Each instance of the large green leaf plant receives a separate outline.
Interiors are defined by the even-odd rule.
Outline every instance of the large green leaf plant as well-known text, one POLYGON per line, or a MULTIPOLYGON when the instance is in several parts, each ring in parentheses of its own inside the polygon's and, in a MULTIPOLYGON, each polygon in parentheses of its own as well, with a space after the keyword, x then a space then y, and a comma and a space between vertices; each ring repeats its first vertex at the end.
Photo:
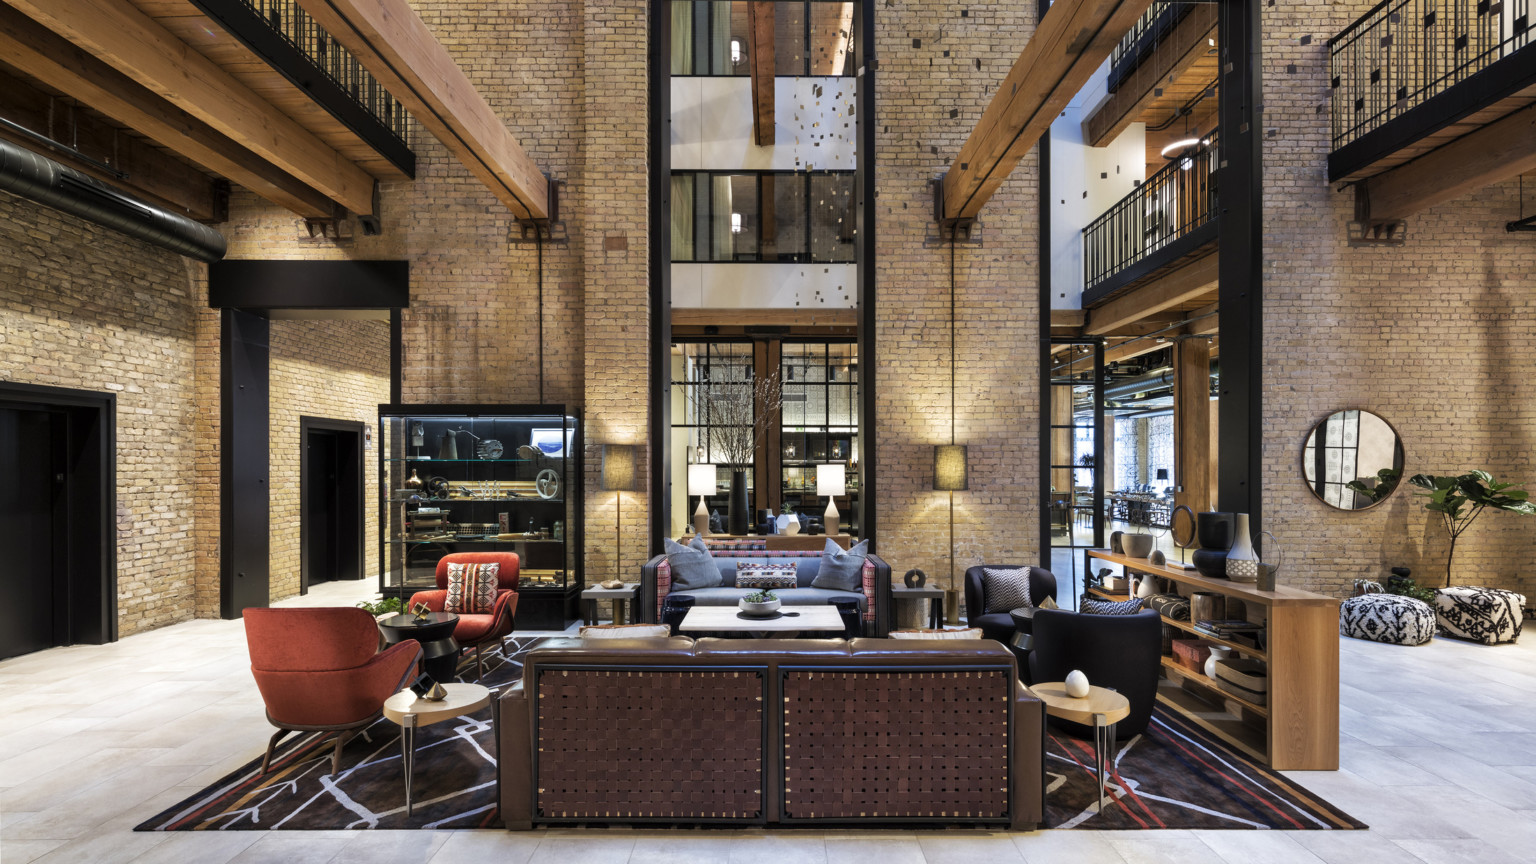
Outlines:
POLYGON ((1460 475, 1444 476, 1417 474, 1410 478, 1410 483, 1426 491, 1414 492, 1418 496, 1427 499, 1425 509, 1439 514, 1450 538, 1446 572, 1446 587, 1450 587, 1452 566, 1457 540, 1485 509, 1491 508, 1524 515, 1536 515, 1536 504, 1528 500, 1530 494, 1521 488, 1521 484, 1496 482, 1491 474, 1485 471, 1475 470, 1460 475))

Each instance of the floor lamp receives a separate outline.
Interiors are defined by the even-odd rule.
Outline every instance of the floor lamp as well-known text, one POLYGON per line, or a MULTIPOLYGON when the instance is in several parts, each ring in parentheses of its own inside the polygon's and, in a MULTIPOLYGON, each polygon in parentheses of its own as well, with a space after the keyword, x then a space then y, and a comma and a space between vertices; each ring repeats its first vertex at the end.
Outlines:
POLYGON ((705 503, 705 497, 716 493, 718 489, 716 464, 691 464, 688 469, 688 495, 699 495, 699 504, 693 516, 693 528, 696 535, 701 537, 710 535, 710 516, 705 503))
POLYGON ((635 445, 625 444, 605 444, 602 448, 602 469, 601 478, 602 488, 606 491, 614 491, 618 493, 616 514, 615 580, 623 582, 621 557, 622 539, 621 529, 622 513, 622 491, 633 491, 635 480, 635 445))
MULTIPOLYGON (((941 444, 934 447, 933 487, 935 491, 947 491, 949 501, 949 538, 950 570, 949 591, 955 591, 953 504, 953 491, 965 491, 968 487, 968 462, 966 445, 941 444)), ((958 599, 952 608, 949 623, 958 623, 958 599)))

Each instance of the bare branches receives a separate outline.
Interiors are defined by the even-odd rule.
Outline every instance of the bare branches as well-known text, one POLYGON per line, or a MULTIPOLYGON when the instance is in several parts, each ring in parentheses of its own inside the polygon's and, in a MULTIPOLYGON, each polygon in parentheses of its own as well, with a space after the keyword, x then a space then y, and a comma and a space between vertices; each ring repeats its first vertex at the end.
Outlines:
POLYGON ((779 416, 782 402, 782 383, 777 373, 762 377, 753 376, 747 367, 729 365, 715 368, 712 376, 689 388, 688 396, 695 422, 709 427, 709 457, 718 464, 745 467, 754 464, 756 452, 765 444, 770 429, 779 416))

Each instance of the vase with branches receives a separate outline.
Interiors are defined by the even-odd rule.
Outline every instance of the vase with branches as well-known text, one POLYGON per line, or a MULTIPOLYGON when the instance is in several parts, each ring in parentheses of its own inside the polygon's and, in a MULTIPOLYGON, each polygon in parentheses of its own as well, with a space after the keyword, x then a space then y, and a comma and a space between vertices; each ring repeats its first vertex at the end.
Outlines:
POLYGON ((708 450, 711 461, 731 466, 732 477, 729 501, 729 534, 738 535, 747 533, 750 511, 746 505, 746 472, 755 462, 757 452, 763 447, 782 407, 782 383, 777 372, 764 376, 754 376, 747 365, 726 364, 713 367, 706 378, 702 372, 695 386, 689 388, 690 409, 696 422, 708 427, 708 450))
POLYGON ((1426 498, 1425 509, 1439 514, 1450 538, 1446 570, 1446 587, 1450 587, 1453 559, 1457 541, 1484 510, 1488 508, 1526 515, 1536 514, 1536 505, 1528 500, 1529 494, 1517 484, 1496 482, 1489 472, 1475 470, 1460 475, 1442 476, 1419 474, 1412 476, 1408 482, 1426 491, 1414 493, 1420 497, 1426 498))

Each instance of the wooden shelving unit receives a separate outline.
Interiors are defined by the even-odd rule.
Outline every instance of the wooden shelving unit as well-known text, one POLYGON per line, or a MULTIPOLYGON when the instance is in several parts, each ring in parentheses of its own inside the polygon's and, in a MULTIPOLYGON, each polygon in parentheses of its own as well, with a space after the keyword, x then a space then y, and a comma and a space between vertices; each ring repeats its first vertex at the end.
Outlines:
MULTIPOLYGON (((1185 596, 1195 591, 1208 591, 1243 600, 1249 611, 1248 619, 1265 624, 1266 637, 1264 649, 1198 632, 1192 623, 1161 617, 1165 624, 1266 663, 1269 680, 1268 705, 1259 705, 1220 689, 1214 680, 1178 665, 1170 656, 1162 659, 1164 678, 1159 687, 1157 701, 1245 754, 1278 770, 1337 770, 1339 746, 1338 599, 1283 586, 1273 591, 1259 591, 1254 585, 1204 577, 1193 571, 1159 565, 1104 550, 1085 550, 1085 558, 1121 565, 1127 572, 1151 574, 1174 583, 1185 596)), ((1125 599, 1126 595, 1088 589, 1089 594, 1109 599, 1125 599)))

